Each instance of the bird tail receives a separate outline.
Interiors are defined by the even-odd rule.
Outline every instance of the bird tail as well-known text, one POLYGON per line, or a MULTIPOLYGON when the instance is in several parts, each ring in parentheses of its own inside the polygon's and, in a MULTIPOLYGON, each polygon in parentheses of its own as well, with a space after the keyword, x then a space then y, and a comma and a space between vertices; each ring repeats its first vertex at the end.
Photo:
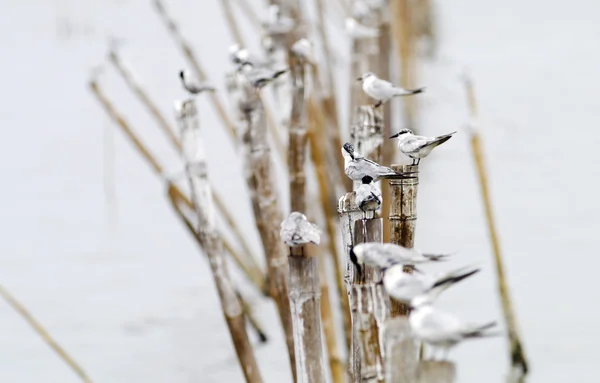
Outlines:
POLYGON ((462 280, 471 276, 480 271, 479 268, 465 270, 465 268, 456 271, 448 274, 442 278, 437 280, 435 284, 432 286, 433 288, 438 287, 445 286, 449 286, 461 281, 462 280))
POLYGON ((482 325, 480 325, 468 330, 463 335, 468 338, 472 338, 489 337, 501 335, 501 332, 489 332, 485 331, 497 326, 497 322, 493 321, 482 325))
POLYGON ((272 78, 275 79, 282 75, 288 71, 288 69, 285 69, 277 71, 273 74, 272 78))
POLYGON ((453 254, 439 254, 425 253, 422 255, 426 258, 427 258, 432 261, 445 261, 453 254))
POLYGON ((412 95, 424 92, 426 88, 424 87, 420 87, 422 88, 412 89, 399 89, 397 93, 396 92, 396 96, 405 96, 412 95))
POLYGON ((435 147, 440 145, 444 143, 450 139, 457 131, 454 131, 454 132, 434 138, 431 142, 426 145, 435 147))

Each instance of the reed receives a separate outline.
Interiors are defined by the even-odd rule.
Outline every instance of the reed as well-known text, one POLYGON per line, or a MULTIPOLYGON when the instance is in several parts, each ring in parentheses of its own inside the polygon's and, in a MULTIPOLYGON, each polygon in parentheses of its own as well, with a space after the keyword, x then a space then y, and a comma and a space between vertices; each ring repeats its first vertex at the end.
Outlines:
POLYGON ((186 169, 192 195, 192 199, 198 218, 197 234, 209 259, 213 277, 220 299, 222 311, 232 338, 238 359, 247 383, 261 383, 262 379, 246 329, 242 307, 227 268, 221 236, 217 233, 212 198, 212 190, 208 176, 208 172, 203 148, 199 134, 200 129, 195 101, 193 99, 184 101, 177 117, 180 122, 181 139, 186 169))
POLYGON ((488 230, 493 251, 499 293, 508 335, 510 350, 511 370, 510 375, 517 381, 528 374, 529 368, 526 355, 520 338, 517 321, 508 286, 498 232, 496 226, 488 182, 488 175, 485 160, 484 148, 481 142, 481 136, 478 126, 478 110, 473 83, 469 78, 465 76, 465 85, 471 117, 470 140, 471 151, 475 165, 483 202, 488 230))
POLYGON ((93 382, 87 373, 63 347, 58 344, 58 343, 45 328, 29 311, 22 303, 7 290, 4 286, 0 285, 0 294, 7 304, 13 308, 32 328, 42 339, 67 365, 84 383, 93 383, 93 382))

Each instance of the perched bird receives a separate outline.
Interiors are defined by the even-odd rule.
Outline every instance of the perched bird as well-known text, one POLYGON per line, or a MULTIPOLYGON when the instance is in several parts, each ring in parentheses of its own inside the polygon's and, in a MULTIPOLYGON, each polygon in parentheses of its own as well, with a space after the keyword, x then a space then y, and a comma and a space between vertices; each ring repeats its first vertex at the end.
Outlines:
POLYGON ((435 275, 418 272, 411 274, 405 273, 401 264, 397 264, 386 269, 382 279, 383 284, 390 297, 403 303, 409 304, 411 300, 417 296, 428 293, 438 294, 454 284, 477 273, 480 269, 470 266, 435 275))
POLYGON ((378 102, 373 107, 378 107, 394 97, 412 95, 420 93, 424 91, 424 87, 412 90, 409 90, 394 86, 392 83, 378 78, 373 72, 367 72, 357 79, 357 80, 362 82, 362 88, 365 93, 378 102))
POLYGON ((450 349, 462 341, 466 339, 480 338, 494 336, 499 334, 485 331, 496 326, 496 322, 491 322, 483 324, 471 324, 463 321, 451 314, 437 309, 432 306, 432 302, 435 297, 431 294, 424 294, 413 298, 410 303, 411 311, 408 319, 411 330, 414 337, 430 345, 443 351, 445 360, 450 349))
POLYGON ((250 63, 244 63, 241 68, 241 72, 252 86, 258 90, 259 90, 263 87, 288 71, 287 68, 279 70, 273 70, 265 68, 256 67, 250 63))
POLYGON ((385 243, 371 242, 369 243, 362 243, 355 246, 350 249, 350 259, 360 273, 363 272, 360 265, 365 264, 385 271, 387 269, 397 264, 404 265, 413 265, 431 262, 445 261, 451 254, 442 254, 422 253, 415 249, 407 248, 391 243, 385 243))
POLYGON ((371 178, 375 182, 382 178, 390 177, 399 178, 414 178, 414 177, 401 174, 396 172, 391 168, 380 165, 375 162, 365 158, 357 152, 354 151, 354 147, 349 143, 345 143, 342 148, 342 155, 344 156, 345 164, 345 174, 351 179, 355 181, 362 181, 363 178, 367 176, 371 178))
POLYGON ((427 137, 414 135, 410 129, 404 129, 390 137, 390 139, 395 138, 399 139, 397 145, 400 151, 412 159, 413 159, 413 165, 419 164, 421 159, 425 157, 436 147, 449 140, 456 131, 448 134, 436 137, 427 137))
POLYGON ((379 36, 379 29, 375 28, 368 27, 359 23, 356 19, 349 17, 345 19, 345 28, 346 32, 350 37, 355 38, 374 38, 379 36))
POLYGON ((304 60, 308 63, 312 65, 316 65, 317 61, 314 52, 313 46, 311 42, 305 38, 301 38, 293 44, 291 48, 291 52, 297 57, 304 60))
POLYGON ((288 246, 293 247, 303 246, 304 245, 310 243, 317 245, 320 243, 320 231, 317 226, 309 222, 304 214, 297 212, 292 212, 281 224, 281 228, 280 235, 282 239, 288 246))
POLYGON ((211 85, 205 82, 201 82, 196 78, 187 70, 181 70, 179 74, 183 86, 190 94, 195 95, 207 91, 214 92, 215 88, 211 85))
POLYGON ((382 202, 382 196, 381 191, 377 189, 373 182, 373 178, 369 176, 365 176, 362 180, 362 184, 357 188, 356 193, 356 203, 361 211, 363 211, 364 217, 366 219, 367 212, 371 211, 373 214, 381 206, 382 202))

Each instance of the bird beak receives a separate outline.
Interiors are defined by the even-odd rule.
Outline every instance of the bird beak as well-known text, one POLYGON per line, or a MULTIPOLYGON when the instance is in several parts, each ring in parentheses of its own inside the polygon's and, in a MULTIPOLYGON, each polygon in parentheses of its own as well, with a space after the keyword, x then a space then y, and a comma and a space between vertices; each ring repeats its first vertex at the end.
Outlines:
POLYGON ((362 81, 363 79, 362 75, 361 77, 357 78, 357 81, 362 81))
POLYGON ((397 133, 389 137, 391 139, 398 137, 400 133, 397 133))

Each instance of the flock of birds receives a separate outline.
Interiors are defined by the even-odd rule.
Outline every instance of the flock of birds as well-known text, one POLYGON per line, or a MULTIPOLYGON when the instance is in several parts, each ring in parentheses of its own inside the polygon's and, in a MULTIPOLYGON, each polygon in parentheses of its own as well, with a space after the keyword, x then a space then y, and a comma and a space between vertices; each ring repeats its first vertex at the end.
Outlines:
MULTIPOLYGON (((456 283, 477 273, 481 269, 472 266, 464 267, 440 274, 428 274, 416 268, 413 274, 404 273, 404 265, 416 266, 425 263, 445 261, 451 254, 430 254, 389 243, 360 243, 350 249, 350 260, 355 266, 358 273, 362 273, 363 264, 382 271, 381 283, 391 298, 410 306, 409 323, 414 337, 430 345, 436 351, 441 349, 446 359, 449 349, 465 339, 486 337, 498 334, 489 331, 496 323, 473 324, 465 322, 451 314, 435 308, 433 304, 440 293, 456 283)), ((356 189, 356 202, 366 220, 368 212, 373 216, 382 204, 382 195, 375 183, 384 178, 413 178, 410 174, 399 173, 366 158, 355 150, 351 143, 345 143, 342 148, 345 164, 345 173, 351 179, 361 183, 356 189)), ((248 51, 235 44, 230 47, 230 59, 243 79, 258 92, 265 86, 274 81, 287 72, 287 68, 273 69, 270 63, 250 55, 248 51)), ((321 231, 300 212, 292 212, 281 224, 280 238, 290 247, 297 247, 309 244, 319 245, 321 231)), ((403 129, 389 138, 396 138, 399 150, 413 160, 412 165, 418 165, 421 159, 427 157, 433 149, 449 140, 455 132, 436 137, 416 136, 410 129, 403 129)), ((425 88, 405 89, 379 78, 373 73, 367 72, 356 80, 361 81, 363 91, 375 101, 376 108, 396 97, 413 95, 424 92, 425 88)), ((293 19, 282 16, 276 6, 269 9, 269 21, 264 26, 268 36, 273 39, 287 34, 295 27, 293 19)), ((183 88, 193 96, 206 92, 215 92, 215 87, 194 77, 188 70, 182 70, 179 74, 183 88)), ((361 24, 352 17, 346 20, 346 33, 355 38, 377 37, 379 31, 361 24)), ((303 37, 293 44, 290 53, 312 65, 316 62, 311 43, 303 37)))

